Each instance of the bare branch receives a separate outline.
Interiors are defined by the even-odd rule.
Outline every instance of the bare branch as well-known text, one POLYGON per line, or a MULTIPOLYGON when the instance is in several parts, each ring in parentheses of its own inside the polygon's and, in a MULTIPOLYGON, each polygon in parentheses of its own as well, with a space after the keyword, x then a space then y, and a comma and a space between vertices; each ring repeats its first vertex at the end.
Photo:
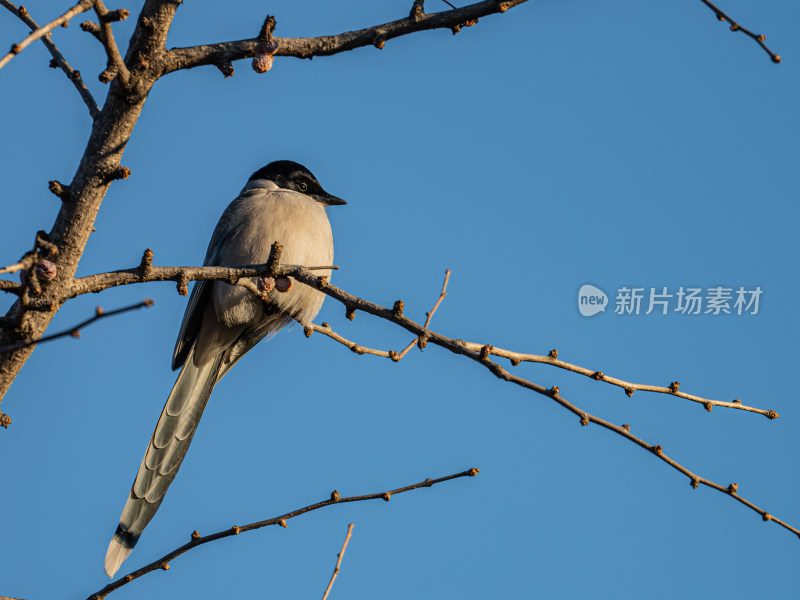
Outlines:
MULTIPOLYGON (((53 63, 64 72, 75 87, 86 105, 93 119, 98 117, 100 110, 96 102, 83 81, 80 72, 72 68, 50 38, 50 33, 41 38, 44 44, 53 57, 53 63)), ((0 4, 16 15, 33 30, 38 30, 39 26, 33 19, 24 7, 18 7, 7 0, 0 0, 0 4)))
MULTIPOLYGON (((275 56, 292 56, 298 58, 310 58, 316 56, 328 56, 370 45, 382 48, 387 40, 421 31, 436 29, 451 29, 494 13, 502 13, 528 0, 485 0, 464 7, 432 14, 426 14, 412 9, 412 14, 403 19, 355 31, 334 35, 311 38, 274 38, 278 45, 275 56)), ((220 65, 251 57, 257 52, 258 38, 253 39, 173 49, 166 53, 163 73, 205 65, 220 65)))
MULTIPOLYGON (((385 351, 371 348, 358 344, 347 339, 334 331, 328 323, 324 322, 320 325, 312 324, 312 331, 320 333, 346 346, 354 352, 360 355, 366 354, 370 354, 382 357, 389 358, 395 362, 402 360, 411 349, 420 343, 421 337, 416 337, 399 353, 393 350, 385 351)), ((446 291, 451 271, 447 268, 441 293, 434 306, 430 312, 426 313, 425 330, 429 326, 433 316, 443 300, 447 296, 446 291)), ((394 310, 402 313, 403 306, 402 301, 396 301, 394 310)), ((311 336, 311 332, 306 332, 307 337, 311 336)))
MULTIPOLYGON (((773 521, 800 537, 800 530, 775 517, 737 493, 738 485, 734 484, 725 486, 698 475, 665 454, 661 445, 649 443, 631 433, 629 425, 618 426, 587 412, 560 396, 557 386, 549 389, 530 381, 511 374, 503 367, 489 359, 491 346, 486 344, 476 351, 475 346, 461 340, 450 338, 430 330, 404 316, 401 312, 375 304, 352 295, 332 285, 323 277, 318 277, 301 268, 294 268, 285 272, 286 275, 319 290, 343 304, 350 311, 360 310, 395 323, 414 334, 427 343, 432 343, 457 354, 465 356, 481 364, 499 378, 510 382, 550 398, 580 418, 581 426, 594 423, 619 435, 652 453, 671 467, 688 477, 693 488, 697 488, 701 484, 729 495, 760 515, 764 521, 773 521)), ((731 407, 742 408, 735 404, 731 407)))
MULTIPOLYGON (((96 293, 116 286, 158 281, 175 281, 180 288, 192 281, 221 280, 233 285, 240 285, 250 288, 250 284, 242 281, 247 278, 286 275, 297 265, 279 267, 281 272, 274 272, 270 262, 259 265, 249 265, 241 267, 220 267, 216 266, 198 267, 152 267, 152 251, 148 249, 142 262, 138 267, 77 278, 65 285, 60 297, 61 302, 88 293, 96 293)), ((306 267, 308 271, 338 269, 336 265, 306 267)))
POLYGON ((0 274, 10 274, 29 268, 34 263, 35 257, 33 253, 28 253, 18 262, 14 264, 10 265, 6 267, 0 268, 0 274))
MULTIPOLYGON (((96 293, 115 286, 154 281, 175 281, 184 293, 189 281, 208 280, 218 280, 248 288, 257 295, 263 295, 249 279, 254 277, 273 276, 292 277, 315 288, 320 280, 309 271, 333 268, 327 266, 303 267, 292 265, 282 265, 276 268, 270 268, 269 264, 232 267, 152 267, 152 253, 147 268, 139 267, 77 278, 70 283, 58 301, 62 302, 85 293, 96 293), (303 272, 311 276, 313 280, 303 280, 303 272)), ((716 406, 756 413, 774 419, 780 417, 776 411, 744 405, 739 399, 729 402, 705 398, 679 391, 678 381, 666 386, 639 384, 608 376, 601 372, 558 360, 558 354, 555 349, 547 356, 509 351, 486 344, 457 340, 461 347, 473 353, 498 356, 509 359, 514 366, 524 361, 546 364, 570 371, 623 388, 629 396, 636 390, 672 395, 701 404, 708 410, 716 406)), ((424 326, 414 325, 420 328, 416 338, 400 352, 373 349, 349 340, 336 332, 326 323, 313 326, 313 331, 323 334, 346 346, 358 354, 370 354, 390 359, 398 363, 415 344, 424 348, 429 338, 428 325, 445 296, 450 273, 448 268, 439 298, 427 318, 424 326)), ((403 303, 399 300, 389 312, 392 317, 403 318, 403 303)), ((343 301, 348 311, 363 310, 357 303, 349 304, 343 301)), ((352 295, 359 302, 366 302, 352 295)))
POLYGON ((353 523, 350 523, 348 527, 348 531, 341 550, 337 557, 337 562, 329 583, 321 600, 327 600, 329 594, 340 570, 341 563, 348 544, 352 534, 353 527, 353 523))
POLYGON ((154 301, 150 299, 146 299, 136 304, 106 312, 101 307, 97 306, 95 315, 66 330, 36 339, 16 343, 5 346, 0 346, 0 353, 7 352, 51 341, 63 337, 69 336, 79 338, 81 329, 101 319, 117 315, 144 307, 149 307, 153 305, 154 301))
MULTIPOLYGON (((778 412, 744 405, 738 398, 729 402, 709 399, 679 391, 679 382, 675 381, 668 386, 659 386, 633 383, 609 376, 600 371, 590 369, 558 360, 558 351, 554 348, 547 356, 541 355, 520 353, 489 346, 488 354, 509 359, 514 367, 521 362, 529 362, 547 364, 562 369, 581 374, 595 380, 604 382, 624 389, 629 398, 636 390, 672 395, 701 404, 710 412, 713 406, 717 406, 736 409, 760 414, 772 420, 779 417, 778 412)), ((486 346, 466 341, 464 346, 474 351, 480 351, 486 346)))
POLYGON ((125 64, 115 41, 111 23, 115 21, 125 20, 129 13, 126 9, 110 11, 105 7, 103 0, 95 0, 94 7, 100 22, 99 38, 106 52, 108 61, 107 68, 99 75, 99 80, 104 83, 108 83, 117 76, 124 87, 128 87, 130 80, 130 73, 125 64))
POLYGON ((462 472, 435 479, 427 479, 421 482, 392 490, 359 496, 341 497, 338 491, 334 490, 329 499, 297 509, 291 512, 275 517, 241 526, 234 526, 230 528, 210 535, 202 536, 196 531, 192 533, 190 541, 146 566, 124 576, 88 597, 88 600, 101 600, 114 591, 136 579, 155 570, 168 570, 170 561, 198 546, 224 538, 272 525, 279 525, 286 528, 288 520, 306 513, 333 505, 349 502, 356 502, 379 499, 389 501, 391 496, 434 485, 451 480, 464 477, 472 477, 478 475, 479 469, 473 468, 462 472))
POLYGON ((766 36, 761 34, 756 34, 740 25, 725 13, 708 0, 699 0, 714 12, 718 20, 730 23, 730 30, 734 32, 739 31, 743 33, 758 43, 761 48, 768 54, 773 62, 777 64, 781 62, 781 56, 771 51, 765 44, 766 36))
POLYGON ((12 45, 10 52, 0 59, 0 70, 13 58, 32 43, 48 34, 52 30, 59 26, 66 26, 71 18, 92 8, 95 0, 82 0, 59 17, 34 31, 27 37, 19 43, 12 45))

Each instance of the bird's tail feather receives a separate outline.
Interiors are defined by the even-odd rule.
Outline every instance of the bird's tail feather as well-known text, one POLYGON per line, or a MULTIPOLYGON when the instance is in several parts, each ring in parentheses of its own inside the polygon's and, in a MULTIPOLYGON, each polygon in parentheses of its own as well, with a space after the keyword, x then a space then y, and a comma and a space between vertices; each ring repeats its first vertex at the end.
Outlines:
POLYGON ((222 354, 200 366, 194 364, 194 349, 192 348, 165 405, 149 443, 120 519, 120 523, 110 543, 105 560, 105 572, 111 578, 131 552, 142 532, 157 511, 169 486, 175 477, 188 449, 212 390, 219 378, 222 359, 222 354))

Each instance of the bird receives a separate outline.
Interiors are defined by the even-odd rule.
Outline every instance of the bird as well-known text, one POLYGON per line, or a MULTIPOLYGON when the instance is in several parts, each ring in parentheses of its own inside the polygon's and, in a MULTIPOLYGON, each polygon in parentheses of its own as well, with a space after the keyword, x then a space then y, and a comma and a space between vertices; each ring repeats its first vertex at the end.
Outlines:
MULTIPOLYGON (((112 578, 132 551, 143 531, 157 511, 185 456, 214 386, 240 358, 260 341, 296 320, 308 327, 321 308, 325 294, 308 286, 294 284, 285 294, 273 289, 264 301, 244 287, 217 281, 200 281, 195 283, 181 324, 172 359, 172 369, 180 372, 156 424, 105 558, 104 572, 112 578)), ((326 192, 309 169, 293 161, 281 160, 270 163, 253 173, 240 193, 223 212, 209 243, 203 265, 236 266, 267 263, 272 243, 279 240, 283 247, 281 263, 308 266, 330 266, 333 262, 333 237, 326 209, 347 202, 326 192)), ((318 273, 330 277, 331 269, 321 269, 318 273)))

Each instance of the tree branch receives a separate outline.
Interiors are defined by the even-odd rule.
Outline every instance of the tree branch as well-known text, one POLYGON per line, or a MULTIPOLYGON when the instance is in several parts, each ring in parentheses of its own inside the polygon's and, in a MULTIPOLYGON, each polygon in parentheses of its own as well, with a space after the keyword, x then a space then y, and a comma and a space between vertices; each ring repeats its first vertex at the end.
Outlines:
MULTIPOLYGON (((303 267, 295 265, 264 264, 235 267, 206 266, 202 267, 152 267, 152 253, 148 248, 139 267, 98 274, 74 279, 58 299, 59 304, 83 294, 94 293, 117 286, 156 281, 175 281, 184 296, 189 282, 215 280, 246 287, 260 296, 261 292, 253 288, 250 278, 270 276, 293 277, 299 281, 328 293, 325 287, 318 287, 324 279, 313 275, 311 271, 338 267, 334 266, 303 267)), ((717 406, 761 414, 772 420, 779 417, 777 411, 744 405, 739 399, 729 402, 705 398, 679 391, 679 382, 673 382, 669 387, 634 383, 608 376, 601 372, 558 360, 558 351, 553 349, 547 356, 509 351, 486 344, 457 340, 459 347, 475 355, 496 356, 509 359, 515 366, 521 362, 537 362, 573 372, 623 388, 630 397, 637 390, 675 396, 701 404, 707 409, 717 406)), ((427 330, 432 318, 445 296, 450 273, 447 269, 441 293, 423 326, 408 320, 403 321, 403 304, 400 300, 390 309, 379 307, 383 313, 371 313, 394 322, 413 332, 417 337, 401 352, 373 349, 349 340, 334 331, 327 322, 313 326, 313 331, 323 334, 346 346, 358 354, 372 354, 399 362, 415 344, 423 348, 433 335, 443 340, 450 339, 427 330)), ((356 309, 370 312, 367 307, 378 307, 339 289, 343 297, 332 296, 347 306, 347 316, 351 319, 356 309), (354 302, 342 300, 345 296, 354 302)))
POLYGON ((719 21, 730 23, 730 30, 734 32, 739 31, 743 33, 758 43, 761 48, 768 54, 773 62, 777 64, 781 62, 781 57, 769 49, 765 43, 766 36, 762 34, 756 34, 740 25, 725 13, 708 0, 699 0, 715 13, 715 15, 719 21))
POLYGON ((329 583, 324 593, 322 600, 326 600, 340 571, 340 566, 345 552, 352 534, 353 527, 353 523, 349 523, 348 530, 343 545, 337 557, 337 562, 329 583))
POLYGON ((349 313, 360 310, 395 323, 416 335, 420 338, 420 343, 432 343, 457 354, 465 356, 484 366, 499 378, 548 397, 580 418, 581 425, 585 426, 594 423, 619 435, 655 455, 661 460, 676 470, 688 477, 693 488, 697 488, 701 484, 727 494, 760 515, 764 521, 773 521, 800 537, 800 530, 775 517, 737 493, 738 487, 735 483, 725 486, 698 475, 665 454, 661 445, 649 443, 631 433, 629 425, 618 426, 585 411, 561 397, 557 386, 549 389, 525 379, 511 374, 504 368, 489 359, 491 345, 484 345, 479 352, 462 340, 453 339, 429 330, 404 316, 402 312, 375 304, 352 295, 328 283, 326 278, 315 276, 310 272, 301 268, 293 268, 289 274, 298 281, 315 288, 343 304, 349 313))
POLYGON ((108 83, 117 77, 125 88, 130 85, 130 73, 125 64, 115 41, 111 23, 115 21, 120 21, 126 19, 129 13, 126 9, 109 11, 105 6, 102 0, 95 0, 94 8, 99 20, 99 38, 106 52, 108 61, 107 68, 99 75, 99 80, 104 83, 108 83))
MULTIPOLYGON (((144 0, 125 58, 137 66, 131 74, 131 84, 127 89, 117 80, 112 82, 103 109, 95 120, 79 165, 69 186, 68 202, 63 202, 48 237, 60 252, 56 264, 56 276, 45 285, 33 290, 35 298, 31 303, 24 292, 8 311, 2 321, 3 343, 13 343, 42 336, 60 305, 53 300, 72 280, 93 228, 94 222, 108 188, 112 182, 129 172, 120 165, 121 157, 131 136, 148 94, 160 75, 156 59, 165 51, 166 38, 179 3, 172 0, 144 0)), ((32 345, 0 355, 0 399, 4 396, 33 350, 32 345)), ((66 22, 66 18, 90 8, 94 2, 83 2, 53 23, 58 24, 66 22)), ((44 34, 34 32, 28 43, 44 34)))
MULTIPOLYGON (((72 68, 50 38, 49 34, 41 38, 53 58, 52 67, 53 63, 62 70, 73 84, 87 107, 93 119, 96 119, 99 114, 100 110, 91 93, 83 82, 80 72, 72 68)), ((0 0, 0 4, 16 15, 27 25, 33 30, 39 30, 38 25, 23 6, 18 7, 7 0, 0 0)))
POLYGON ((81 322, 70 328, 57 333, 45 336, 37 339, 20 342, 4 346, 0 346, 0 353, 7 352, 34 345, 54 340, 62 337, 71 336, 76 338, 80 337, 80 330, 101 319, 110 317, 144 307, 149 307, 153 305, 154 301, 150 299, 146 299, 136 304, 106 312, 102 308, 98 306, 94 316, 81 322))
POLYGON ((95 0, 82 0, 59 17, 42 27, 38 28, 34 31, 21 42, 12 45, 11 50, 0 61, 0 70, 15 56, 32 43, 46 35, 55 28, 59 26, 66 26, 71 18, 92 8, 95 0))
POLYGON ((159 570, 169 570, 171 560, 201 545, 238 534, 272 525, 287 526, 286 522, 290 519, 306 513, 336 504, 381 499, 388 502, 391 496, 434 485, 451 480, 464 477, 472 477, 478 474, 479 469, 473 468, 462 472, 435 479, 427 479, 421 482, 392 490, 359 496, 341 497, 338 491, 334 490, 331 494, 330 499, 297 509, 288 513, 275 517, 241 526, 234 526, 228 529, 202 537, 197 531, 192 533, 190 541, 146 566, 124 576, 88 597, 88 600, 101 600, 114 591, 152 571, 159 570))
MULTIPOLYGON (((328 56, 366 46, 373 45, 381 49, 387 40, 421 31, 436 29, 451 29, 494 13, 502 13, 528 0, 485 0, 461 8, 430 14, 422 13, 422 7, 415 4, 410 17, 355 31, 334 35, 311 38, 273 38, 279 44, 275 56, 292 56, 298 58, 310 58, 316 56, 328 56)), ((171 49, 164 58, 164 73, 206 65, 225 65, 233 61, 252 57, 256 52, 258 38, 245 40, 171 49)))

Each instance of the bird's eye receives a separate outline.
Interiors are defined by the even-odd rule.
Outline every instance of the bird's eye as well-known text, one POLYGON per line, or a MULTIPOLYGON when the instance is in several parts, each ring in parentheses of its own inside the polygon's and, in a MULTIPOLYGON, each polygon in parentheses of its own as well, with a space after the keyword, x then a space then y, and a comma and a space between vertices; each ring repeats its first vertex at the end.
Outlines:
POLYGON ((299 182, 297 185, 299 191, 304 192, 306 192, 308 188, 308 184, 304 182, 299 182))

